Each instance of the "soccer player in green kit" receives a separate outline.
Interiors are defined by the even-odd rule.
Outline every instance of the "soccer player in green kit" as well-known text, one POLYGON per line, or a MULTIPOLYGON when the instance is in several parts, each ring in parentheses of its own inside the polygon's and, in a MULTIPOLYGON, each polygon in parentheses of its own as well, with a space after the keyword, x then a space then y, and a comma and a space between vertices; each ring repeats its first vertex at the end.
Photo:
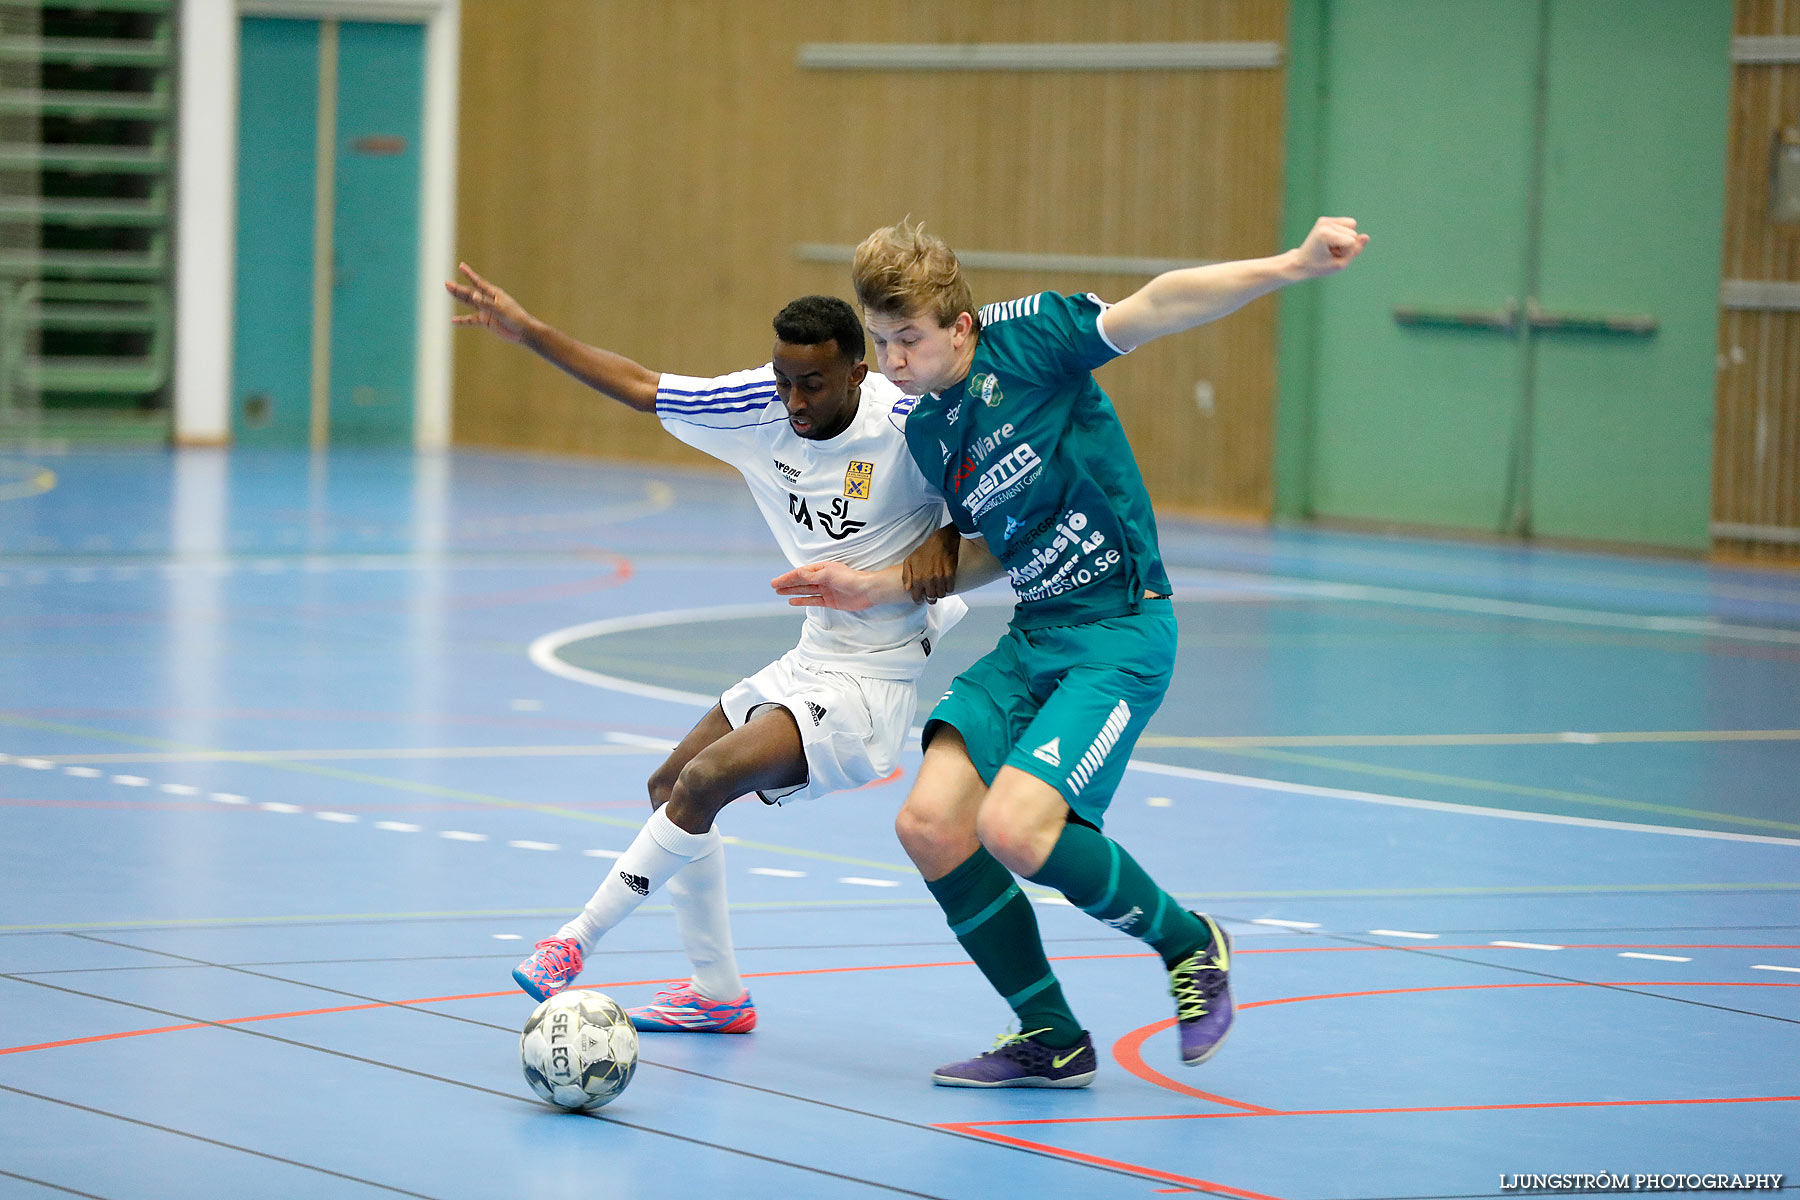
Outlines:
MULTIPOLYGON (((960 942, 1019 1019, 1019 1028, 981 1056, 938 1068, 934 1083, 962 1087, 1085 1087, 1098 1065, 1091 1037, 1074 1016, 1047 961, 1033 910, 1013 876, 1054 889, 1083 911, 1155 948, 1169 970, 1184 1063, 1195 1066, 1216 1052, 1232 1024, 1229 938, 1210 917, 1186 911, 1099 827, 1134 743, 1165 694, 1176 654, 1176 629, 1150 501, 1115 411, 1090 372, 1143 343, 1221 318, 1264 293, 1344 269, 1368 243, 1351 218, 1319 219, 1300 246, 1277 256, 1169 271, 1118 303, 1047 292, 977 309, 951 248, 910 221, 876 231, 857 250, 852 276, 883 374, 918 401, 905 426, 909 448, 928 481, 940 489, 965 540, 956 591, 1008 575, 1019 601, 1000 645, 958 677, 924 726, 925 761, 895 827, 960 942)), ((901 566, 865 573, 835 562, 800 567, 773 581, 791 603, 854 609, 907 599, 901 566)))

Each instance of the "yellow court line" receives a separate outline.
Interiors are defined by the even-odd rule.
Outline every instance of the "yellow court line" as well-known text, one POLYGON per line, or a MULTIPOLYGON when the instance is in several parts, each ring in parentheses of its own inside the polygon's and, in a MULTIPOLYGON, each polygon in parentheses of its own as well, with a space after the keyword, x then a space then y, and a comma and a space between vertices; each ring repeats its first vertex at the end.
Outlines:
POLYGON ((46 468, 31 467, 26 469, 32 472, 27 478, 0 482, 0 501, 23 499, 43 494, 53 489, 57 483, 57 477, 54 472, 46 468))
POLYGON ((1584 804, 1800 833, 1800 824, 1586 793, 1511 784, 1489 780, 1427 772, 1249 746, 1215 747, 1210 748, 1224 755, 1292 763, 1419 782, 1440 784, 1475 790, 1584 804))
POLYGON ((1711 743, 1800 741, 1800 729, 1773 729, 1769 730, 1731 730, 1499 733, 1483 734, 1259 735, 1204 737, 1145 735, 1138 740, 1139 747, 1221 749, 1244 747, 1372 747, 1672 743, 1711 743))

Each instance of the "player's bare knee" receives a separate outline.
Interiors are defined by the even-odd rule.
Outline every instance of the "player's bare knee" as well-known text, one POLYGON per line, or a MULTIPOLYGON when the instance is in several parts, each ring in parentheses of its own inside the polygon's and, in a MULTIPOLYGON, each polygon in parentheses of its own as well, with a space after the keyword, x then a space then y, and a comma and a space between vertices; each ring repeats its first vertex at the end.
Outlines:
POLYGON ((976 816, 976 833, 983 845, 1010 870, 1022 874, 1033 874, 1041 868, 1055 844, 1060 831, 1060 823, 1053 825, 1043 819, 1041 813, 1031 806, 1006 803, 1003 797, 990 795, 976 816))
POLYGON ((670 802, 680 801, 685 809, 691 812, 707 810, 715 813, 738 794, 741 789, 729 771, 712 756, 704 753, 691 760, 682 767, 670 793, 670 802))

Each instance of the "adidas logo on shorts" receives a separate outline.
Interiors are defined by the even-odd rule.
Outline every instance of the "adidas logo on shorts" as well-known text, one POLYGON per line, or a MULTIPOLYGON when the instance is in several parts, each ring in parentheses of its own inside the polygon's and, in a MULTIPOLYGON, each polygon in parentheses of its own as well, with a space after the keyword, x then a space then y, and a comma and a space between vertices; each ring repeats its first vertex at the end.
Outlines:
POLYGON ((828 710, 821 706, 811 701, 807 701, 806 705, 815 726, 818 726, 826 715, 828 710))
POLYGON ((641 896, 647 896, 649 889, 649 880, 645 877, 620 871, 619 878, 633 891, 641 896))

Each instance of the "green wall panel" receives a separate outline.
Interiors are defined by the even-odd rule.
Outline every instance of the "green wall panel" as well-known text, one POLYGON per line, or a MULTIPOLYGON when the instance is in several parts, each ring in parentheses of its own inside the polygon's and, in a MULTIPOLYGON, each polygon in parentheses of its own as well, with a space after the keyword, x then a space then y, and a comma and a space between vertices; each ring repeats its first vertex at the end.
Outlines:
POLYGON ((424 82, 424 26, 414 24, 347 22, 340 24, 336 153, 330 424, 333 444, 404 445, 412 441, 418 309, 422 114, 424 82))
POLYGON ((1692 547, 1707 545, 1716 320, 1729 78, 1730 0, 1293 0, 1286 230, 1295 237, 1322 211, 1357 216, 1374 241, 1353 270, 1283 301, 1276 496, 1278 513, 1692 547), (1546 330, 1409 327, 1394 321, 1396 307, 1498 312, 1529 297, 1548 313, 1655 315, 1660 326, 1650 338, 1546 330))
POLYGON ((319 63, 319 27, 317 22, 245 17, 242 23, 237 188, 237 245, 232 407, 232 436, 239 445, 306 445, 310 426, 310 406, 314 205, 319 63))
POLYGON ((1420 5, 1419 0, 1354 0, 1327 9, 1322 207, 1330 213, 1355 216, 1372 236, 1370 250, 1351 271, 1315 286, 1323 290, 1310 482, 1311 508, 1318 514, 1355 519, 1492 529, 1506 502, 1507 460, 1523 366, 1516 344, 1493 332, 1408 328, 1395 323, 1393 309, 1404 304, 1484 311, 1521 296, 1535 58, 1536 4, 1531 0, 1420 5))
POLYGON ((1654 314, 1660 326, 1651 338, 1545 332, 1535 338, 1536 377, 1531 500, 1533 530, 1543 534, 1705 548, 1709 540, 1718 282, 1720 275, 1732 7, 1728 0, 1560 0, 1552 5, 1539 302, 1547 310, 1654 314))

